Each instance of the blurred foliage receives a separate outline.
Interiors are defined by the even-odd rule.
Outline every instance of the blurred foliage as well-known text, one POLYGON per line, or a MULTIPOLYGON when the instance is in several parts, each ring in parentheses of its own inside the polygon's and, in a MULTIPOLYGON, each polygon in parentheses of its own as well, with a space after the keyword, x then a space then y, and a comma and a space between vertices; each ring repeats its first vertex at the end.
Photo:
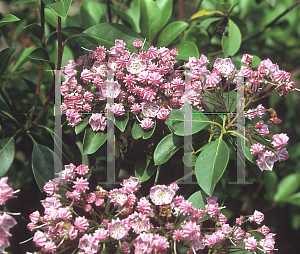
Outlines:
MULTIPOLYGON (((0 174, 9 176, 11 186, 22 189, 17 200, 11 200, 8 208, 13 212, 22 212, 22 216, 17 217, 18 226, 12 229, 11 253, 22 253, 35 250, 31 241, 20 246, 19 242, 29 238, 33 235, 26 228, 29 214, 39 208, 39 201, 44 195, 39 190, 45 182, 54 176, 51 164, 54 154, 54 95, 53 91, 54 75, 51 69, 63 67, 68 60, 77 58, 104 38, 110 38, 112 44, 116 38, 108 31, 119 26, 124 29, 123 34, 128 41, 134 38, 147 38, 145 47, 152 46, 178 48, 179 54, 177 59, 181 64, 191 56, 207 55, 212 64, 217 57, 231 57, 234 64, 238 65, 242 55, 246 53, 257 56, 261 59, 270 58, 273 63, 278 63, 281 69, 291 72, 291 78, 300 89, 300 12, 299 1, 289 0, 202 0, 198 1, 144 0, 93 1, 89 0, 60 1, 48 0, 39 1, 31 0, 0 1, 0 84, 2 91, 0 98, 0 157, 2 164, 0 174), (61 35, 64 46, 61 65, 59 62, 62 52, 58 44, 60 40, 57 24, 61 20, 61 35), (44 9, 44 29, 41 23, 41 9, 44 9), (41 168, 49 169, 46 174, 41 168), (37 103, 33 108, 35 97, 37 103)), ((263 172, 261 181, 257 181, 250 170, 245 179, 253 184, 238 185, 228 184, 236 174, 234 150, 230 152, 229 165, 215 188, 229 196, 225 202, 227 208, 223 210, 227 217, 234 218, 241 214, 252 214, 255 209, 265 213, 266 225, 272 225, 271 231, 276 233, 276 247, 279 253, 295 253, 299 252, 300 224, 300 159, 300 124, 299 120, 300 106, 299 93, 294 91, 281 100, 277 93, 259 102, 275 109, 282 123, 275 126, 271 133, 286 132, 290 138, 288 148, 290 157, 287 162, 276 164, 273 172, 263 172)), ((105 176, 106 145, 102 146, 95 152, 83 155, 87 148, 83 146, 84 132, 77 133, 67 126, 63 115, 62 119, 63 151, 62 165, 72 162, 76 165, 83 163, 87 164, 94 170, 96 177, 93 182, 106 181, 105 176)), ((158 135, 149 140, 141 138, 134 141, 120 166, 120 175, 138 174, 151 186, 154 180, 155 168, 152 159, 155 147, 164 136, 158 135)), ((181 177, 183 172, 182 149, 178 149, 162 164, 159 182, 168 183, 181 177), (170 168, 174 173, 170 176, 170 168)), ((181 194, 188 196, 199 190, 199 185, 182 185, 181 194)), ((196 139, 200 143, 205 132, 196 139)), ((250 164, 247 167, 257 167, 250 164)))

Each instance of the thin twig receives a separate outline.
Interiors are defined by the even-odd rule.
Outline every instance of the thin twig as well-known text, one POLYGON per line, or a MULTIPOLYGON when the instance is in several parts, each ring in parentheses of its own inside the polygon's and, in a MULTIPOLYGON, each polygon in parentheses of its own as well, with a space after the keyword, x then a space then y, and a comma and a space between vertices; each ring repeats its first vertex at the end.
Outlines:
POLYGON ((194 11, 194 14, 197 13, 203 1, 204 0, 200 0, 197 5, 194 11))
POLYGON ((158 181, 158 179, 160 172, 161 165, 158 165, 155 179, 153 187, 154 186, 156 186, 158 181))
POLYGON ((183 0, 179 0, 179 20, 182 21, 183 21, 183 0))

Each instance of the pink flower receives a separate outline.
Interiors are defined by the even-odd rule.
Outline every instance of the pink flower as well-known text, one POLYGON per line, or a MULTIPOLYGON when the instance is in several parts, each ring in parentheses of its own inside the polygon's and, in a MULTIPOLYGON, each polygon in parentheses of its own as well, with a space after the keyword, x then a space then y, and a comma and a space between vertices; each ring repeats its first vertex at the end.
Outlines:
POLYGON ((162 108, 157 114, 157 119, 166 120, 169 116, 170 110, 162 108))
POLYGON ((256 115, 256 112, 254 110, 250 109, 246 112, 246 117, 250 120, 254 119, 256 115))
POLYGON ((128 197, 123 189, 115 189, 111 190, 109 195, 112 203, 115 205, 122 206, 127 202, 128 198, 128 197))
POLYGON ((95 237, 90 234, 89 235, 85 234, 81 239, 80 237, 78 248, 84 249, 85 253, 86 254, 93 254, 98 252, 99 248, 99 241, 95 239, 95 237))
POLYGON ((255 111, 257 116, 260 118, 261 118, 265 115, 267 111, 262 105, 263 104, 259 104, 256 109, 255 111))
POLYGON ((67 208, 59 208, 58 213, 58 218, 61 218, 63 220, 69 220, 72 216, 72 215, 69 209, 67 208))
POLYGON ((252 65, 253 56, 252 56, 248 54, 244 54, 241 60, 241 63, 246 64, 250 66, 252 65))
POLYGON ((42 247, 41 251, 45 253, 54 253, 56 251, 57 247, 54 242, 48 241, 50 242, 46 242, 46 244, 42 247))
POLYGON ((148 58, 153 59, 158 58, 159 54, 159 50, 157 50, 157 48, 153 46, 150 46, 150 47, 147 53, 148 58))
POLYGON ((41 231, 37 230, 39 231, 35 232, 33 239, 33 240, 37 247, 41 247, 45 245, 47 241, 45 234, 41 231))
POLYGON ((258 232, 262 233, 263 235, 267 235, 268 234, 270 230, 267 226, 263 225, 262 227, 258 229, 258 232))
POLYGON ((79 178, 77 177, 75 182, 74 183, 73 189, 74 188, 75 188, 77 192, 82 193, 80 192, 84 192, 89 189, 88 184, 88 183, 87 179, 82 178, 84 177, 79 178))
POLYGON ((275 72, 274 75, 274 80, 280 84, 282 84, 284 82, 289 82, 291 74, 287 72, 279 70, 275 72))
POLYGON ((36 211, 32 213, 29 215, 29 217, 32 223, 36 224, 41 218, 39 211, 36 211))
POLYGON ((75 220, 74 224, 76 228, 77 228, 79 232, 85 232, 87 228, 89 225, 87 220, 84 216, 82 217, 77 217, 75 220))
POLYGON ((131 244, 129 244, 125 242, 123 242, 120 249, 123 253, 125 253, 129 254, 130 252, 131 246, 132 248, 131 244))
POLYGON ((284 147, 287 143, 289 139, 289 137, 284 133, 280 133, 282 134, 277 134, 272 137, 273 139, 272 144, 275 149, 279 150, 279 149, 284 147))
POLYGON ((128 224, 131 226, 135 233, 139 234, 142 232, 151 230, 150 229, 150 223, 149 218, 147 218, 145 214, 143 214, 135 212, 135 213, 130 215, 128 218, 128 224))
POLYGON ((171 203, 172 200, 175 194, 175 191, 168 187, 164 185, 156 185, 150 189, 150 198, 152 202, 156 205, 165 205, 171 203))
POLYGON ((140 112, 140 108, 139 104, 135 104, 130 107, 132 108, 130 108, 132 113, 136 114, 140 112))
POLYGON ((125 110, 123 105, 121 104, 114 103, 114 115, 119 116, 123 115, 125 114, 125 110))
POLYGON ((152 211, 150 202, 144 197, 142 197, 137 204, 138 204, 138 211, 147 215, 152 214, 152 211))
POLYGON ((289 157, 288 150, 287 152, 286 148, 279 150, 274 153, 277 155, 279 162, 287 160, 289 157))
POLYGON ((232 230, 232 228, 228 225, 230 224, 223 224, 221 228, 223 234, 225 235, 229 234, 232 230))
POLYGON ((139 50, 142 46, 143 44, 141 40, 137 39, 133 42, 133 46, 137 48, 139 50))
POLYGON ((166 253, 166 250, 169 248, 169 244, 168 239, 157 234, 155 234, 153 238, 154 252, 155 253, 166 253))
POLYGON ((214 67, 213 72, 215 72, 217 74, 227 78, 230 76, 232 76, 236 73, 236 69, 230 58, 224 58, 226 59, 218 58, 217 58, 213 66, 214 67))
POLYGON ((255 240, 254 236, 250 237, 245 240, 245 250, 252 251, 254 251, 257 245, 256 238, 255 240))
POLYGON ((256 131, 263 136, 264 135, 268 134, 269 132, 268 125, 264 124, 264 123, 261 119, 257 124, 256 122, 255 129, 256 131))
POLYGON ((123 186, 124 186, 123 188, 125 192, 125 193, 129 194, 138 190, 141 187, 140 183, 142 182, 138 179, 140 178, 134 177, 130 177, 129 179, 125 179, 123 182, 123 186))
POLYGON ((93 75, 90 70, 86 69, 84 69, 81 74, 81 79, 82 79, 84 83, 88 83, 91 82, 91 81, 93 77, 93 75))
POLYGON ((250 149, 251 154, 256 155, 260 154, 265 148, 265 146, 259 143, 255 143, 257 144, 253 144, 250 149))
POLYGON ((128 235, 129 227, 125 220, 120 221, 120 220, 118 217, 117 220, 115 220, 113 219, 111 223, 108 224, 108 232, 111 237, 117 240, 119 240, 123 238, 128 235))
POLYGON ((101 241, 105 241, 107 239, 108 235, 108 231, 102 228, 98 228, 94 233, 93 236, 94 236, 96 240, 101 241))
POLYGON ((215 73, 210 74, 212 75, 207 76, 206 81, 205 88, 213 87, 217 87, 216 86, 221 80, 220 76, 215 73))
POLYGON ((95 113, 97 114, 92 114, 92 115, 89 120, 89 124, 91 125, 93 131, 100 131, 98 130, 104 131, 104 130, 106 126, 106 121, 105 117, 102 116, 102 114, 95 113))
POLYGON ((259 155, 258 159, 256 160, 258 167, 262 170, 260 171, 266 170, 270 170, 270 172, 273 168, 274 162, 276 162, 278 160, 273 152, 269 151, 266 151, 259 155))
POLYGON ((142 128, 148 130, 153 128, 154 127, 154 123, 152 119, 148 118, 144 118, 141 122, 140 125, 142 128))
POLYGON ((181 226, 183 230, 184 240, 187 242, 193 242, 197 241, 200 237, 201 236, 200 229, 200 225, 198 225, 194 222, 189 221, 185 221, 183 225, 181 226))
POLYGON ((184 235, 183 230, 177 229, 173 232, 173 239, 176 241, 181 241, 183 239, 184 235))
POLYGON ((87 174, 89 170, 89 168, 87 166, 83 165, 79 165, 76 169, 76 171, 78 174, 83 176, 87 174))
POLYGON ((208 245, 206 246, 211 247, 215 245, 217 241, 215 240, 217 240, 215 235, 207 235, 205 238, 205 243, 204 241, 205 245, 208 245))
POLYGON ((248 75, 247 82, 248 82, 255 85, 259 85, 259 84, 264 82, 265 80, 262 75, 263 74, 261 74, 257 71, 253 71, 249 74, 251 75, 248 75))
POLYGON ((73 127, 77 125, 82 121, 81 116, 82 115, 78 113, 73 111, 70 111, 66 113, 67 117, 68 125, 69 125, 73 127))
POLYGON ((93 94, 91 92, 87 91, 84 93, 84 99, 88 102, 92 102, 93 98, 93 94))
POLYGON ((264 214, 256 210, 255 211, 253 215, 254 216, 249 217, 249 220, 252 221, 256 222, 257 224, 261 224, 261 223, 264 219, 264 214))

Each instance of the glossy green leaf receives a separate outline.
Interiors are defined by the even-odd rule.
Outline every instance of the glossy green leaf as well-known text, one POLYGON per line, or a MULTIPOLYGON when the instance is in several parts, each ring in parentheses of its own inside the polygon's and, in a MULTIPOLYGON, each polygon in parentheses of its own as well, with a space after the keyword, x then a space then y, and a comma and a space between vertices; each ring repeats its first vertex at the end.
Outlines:
POLYGON ((261 58, 256 55, 253 55, 252 66, 253 68, 257 68, 262 60, 261 59, 261 58))
POLYGON ((229 150, 226 143, 221 139, 217 139, 217 140, 210 142, 199 155, 195 167, 195 173, 197 181, 200 186, 208 195, 212 195, 213 192, 217 183, 220 179, 224 172, 228 163, 229 157, 229 150))
POLYGON ((293 194, 289 196, 284 200, 282 201, 295 205, 300 206, 300 192, 293 194))
POLYGON ((64 19, 66 18, 69 11, 70 6, 73 0, 60 0, 60 1, 46 5, 49 8, 53 11, 59 16, 64 19))
POLYGON ((14 63, 14 66, 12 68, 12 72, 13 72, 23 65, 25 62, 29 61, 28 55, 36 48, 34 47, 29 47, 22 50, 22 51, 17 57, 14 63))
POLYGON ((95 132, 90 128, 89 128, 85 130, 85 131, 83 143, 83 154, 92 154, 96 152, 105 142, 107 138, 107 136, 105 133, 101 132, 95 132))
POLYGON ((300 174, 296 173, 288 175, 285 177, 279 182, 276 194, 274 196, 274 201, 276 202, 285 201, 286 198, 290 195, 294 193, 300 186, 300 174))
MULTIPOLYGON (((197 209, 200 209, 204 207, 207 203, 207 202, 206 198, 209 197, 203 190, 201 190, 192 194, 188 199, 189 202, 192 202, 192 206, 197 209)), ((219 203, 220 207, 224 202, 227 196, 227 195, 219 191, 214 191, 213 195, 211 196, 217 197, 217 202, 219 203)))
POLYGON ((55 67, 54 63, 49 60, 49 58, 48 54, 46 50, 42 48, 37 48, 31 52, 28 56, 30 58, 34 60, 37 60, 42 61, 48 63, 53 70, 55 69, 55 67))
MULTIPOLYGON (((129 28, 123 25, 111 23, 102 23, 97 25, 96 25, 85 30, 83 35, 90 35, 87 37, 88 41, 90 36, 92 38, 91 43, 94 43, 96 47, 97 46, 101 45, 107 48, 108 49, 113 46, 115 45, 115 39, 123 40, 126 44, 126 49, 131 50, 129 51, 137 52, 136 48, 131 44, 137 39, 139 39, 143 41, 143 38, 138 34, 129 28)), ((143 50, 147 50, 147 48, 145 44, 143 50)))
POLYGON ((189 59, 189 57, 194 57, 198 59, 199 57, 199 52, 197 47, 194 42, 189 41, 185 41, 180 43, 172 47, 173 48, 177 48, 178 52, 178 55, 174 58, 177 60, 183 60, 188 61, 189 59))
POLYGON ((154 161, 155 165, 160 165, 166 162, 182 147, 183 147, 184 142, 183 138, 178 136, 173 133, 171 133, 163 138, 158 144, 154 152, 154 161))
POLYGON ((228 32, 227 36, 226 34, 222 36, 221 45, 222 43, 222 49, 225 57, 231 56, 235 55, 238 51, 241 45, 242 40, 242 36, 239 28, 233 21, 229 19, 228 22, 228 32))
POLYGON ((80 124, 75 126, 75 132, 77 136, 81 131, 83 131, 85 127, 86 127, 89 122, 89 116, 84 117, 86 118, 83 118, 82 124, 81 122, 80 124))
POLYGON ((127 13, 129 12, 124 11, 120 8, 116 7, 118 6, 112 5, 111 4, 111 9, 125 22, 130 25, 133 30, 137 32, 138 30, 139 32, 139 23, 136 23, 133 18, 130 14, 127 13))
POLYGON ((190 41, 194 43, 198 48, 202 48, 204 46, 209 44, 209 37, 207 32, 203 27, 202 29, 202 25, 197 25, 196 22, 192 22, 192 23, 190 26, 184 33, 183 41, 190 41))
POLYGON ((153 134, 155 130, 156 126, 156 120, 154 120, 154 125, 152 129, 148 130, 146 130, 142 129, 143 133, 143 139, 149 139, 153 134))
POLYGON ((143 136, 143 131, 141 127, 137 121, 136 120, 133 126, 131 131, 132 135, 132 136, 134 139, 138 139, 143 136))
POLYGON ((90 1, 84 1, 81 3, 80 10, 80 16, 82 24, 84 28, 88 28, 93 26, 99 24, 102 17, 102 16, 106 14, 107 13, 103 13, 103 11, 99 3, 98 2, 90 1))
POLYGON ((155 173, 157 168, 154 164, 154 162, 152 158, 148 156, 144 155, 138 159, 135 165, 135 176, 139 178, 141 182, 145 182, 146 181, 155 173))
POLYGON ((188 152, 190 153, 184 153, 183 160, 184 164, 188 167, 191 167, 195 165, 197 158, 197 156, 192 152, 188 152))
POLYGON ((34 35, 40 40, 42 40, 43 35, 43 31, 41 26, 35 23, 33 24, 28 25, 23 28, 24 29, 26 33, 30 32, 34 35))
POLYGON ((223 15, 221 16, 225 15, 221 12, 217 10, 209 9, 205 9, 203 10, 202 10, 196 13, 191 17, 190 21, 198 18, 201 18, 208 15, 214 14, 223 15))
MULTIPOLYGON (((49 53, 50 51, 49 55, 50 61, 54 63, 57 63, 58 59, 58 46, 57 41, 56 39, 52 45, 47 45, 46 49, 49 53)), ((69 61, 70 59, 74 59, 74 56, 72 50, 66 45, 63 52, 61 66, 65 66, 68 60, 69 61)))
POLYGON ((15 154, 15 146, 14 137, 9 137, 0 140, 0 159, 1 163, 0 172, 0 178, 4 175, 5 175, 7 171, 8 171, 14 160, 15 154))
POLYGON ((10 59, 14 52, 15 52, 16 48, 15 48, 10 47, 5 49, 0 52, 0 77, 3 74, 7 67, 9 63, 10 59))
POLYGON ((152 0, 141 0, 140 5, 140 14, 141 12, 140 21, 140 27, 142 36, 146 37, 148 42, 152 42, 159 31, 161 27, 161 16, 162 14, 160 9, 157 4, 157 3, 152 0))
POLYGON ((32 153, 32 170, 36 181, 38 185, 40 190, 43 191, 43 186, 44 188, 45 183, 54 178, 54 173, 62 170, 62 165, 57 156, 52 150, 47 147, 46 147, 35 142, 34 141, 34 145, 32 153), (58 165, 53 163, 55 159, 57 163, 61 164, 61 168, 54 168, 54 165, 58 165))
POLYGON ((161 11, 161 24, 160 29, 162 29, 168 22, 172 14, 173 8, 173 1, 171 0, 156 0, 156 2, 161 11))
POLYGON ((232 16, 231 14, 230 18, 239 28, 240 31, 243 39, 244 38, 248 35, 248 29, 246 24, 245 21, 235 16, 232 16))
POLYGON ((251 143, 247 140, 245 140, 245 156, 249 161, 254 162, 255 160, 255 158, 253 154, 252 155, 250 151, 251 145, 251 143))
POLYGON ((134 30, 138 33, 140 33, 141 32, 140 27, 140 2, 139 0, 137 5, 130 8, 125 12, 131 17, 132 21, 133 19, 135 29, 134 30))
POLYGON ((129 118, 129 111, 126 111, 124 115, 120 116, 115 116, 115 124, 121 132, 124 132, 126 128, 129 118))
MULTIPOLYGON (((183 136, 186 135, 185 128, 185 123, 187 127, 188 126, 191 126, 190 122, 186 121, 184 121, 185 111, 185 107, 181 108, 183 109, 177 110, 172 110, 170 113, 169 117, 166 121, 166 124, 171 126, 175 130, 175 134, 179 136, 183 136)), ((206 122, 209 121, 208 117, 200 112, 200 114, 193 114, 192 117, 192 129, 189 134, 193 134, 198 132, 204 128, 210 123, 206 122)), ((194 107, 193 110, 197 110, 194 107)))
POLYGON ((15 16, 11 14, 8 14, 2 18, 0 22, 0 27, 1 27, 7 24, 8 23, 19 21, 20 19, 15 16))
POLYGON ((188 23, 181 21, 176 21, 167 25, 160 33, 158 38, 157 47, 166 47, 172 42, 188 27, 188 23))

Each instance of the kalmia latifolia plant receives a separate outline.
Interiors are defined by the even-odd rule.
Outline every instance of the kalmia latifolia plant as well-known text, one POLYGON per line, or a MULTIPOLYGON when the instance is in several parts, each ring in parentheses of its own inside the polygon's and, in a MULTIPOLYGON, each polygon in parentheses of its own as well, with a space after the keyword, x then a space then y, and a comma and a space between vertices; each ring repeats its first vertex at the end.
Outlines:
POLYGON ((274 162, 288 160, 288 153, 285 147, 289 139, 285 133, 269 135, 270 124, 279 124, 281 121, 273 109, 267 109, 261 104, 253 108, 251 104, 277 91, 280 97, 294 89, 294 83, 290 81, 290 74, 282 70, 268 59, 261 61, 257 69, 252 68, 253 57, 245 54, 241 61, 244 65, 238 70, 229 58, 215 60, 212 71, 208 70, 209 60, 202 54, 199 60, 191 56, 188 62, 175 68, 177 51, 151 46, 148 51, 142 51, 143 43, 137 39, 133 44, 139 53, 132 53, 125 48, 126 44, 121 40, 116 40, 115 45, 108 51, 102 46, 92 49, 88 55, 80 56, 76 61, 70 60, 64 68, 62 74, 65 79, 60 88, 64 99, 61 109, 66 116, 69 125, 75 128, 76 135, 85 129, 92 133, 98 133, 106 138, 107 120, 105 114, 109 111, 114 113, 116 127, 121 131, 116 133, 116 138, 120 134, 132 135, 134 139, 149 139, 156 130, 162 138, 151 155, 155 165, 158 165, 156 179, 148 197, 140 195, 141 179, 134 177, 124 180, 121 188, 107 191, 98 185, 94 191, 89 184, 90 173, 88 166, 67 164, 57 178, 45 184, 44 189, 48 197, 41 202, 44 208, 44 216, 37 211, 31 214, 28 228, 35 233, 33 239, 36 246, 40 248, 39 253, 173 253, 178 254, 178 248, 185 248, 186 253, 212 253, 217 254, 235 252, 243 250, 252 252, 258 249, 266 253, 273 253, 275 240, 268 227, 264 225, 252 229, 244 224, 250 223, 254 226, 262 223, 264 216, 261 212, 255 210, 254 215, 238 217, 234 225, 227 224, 227 218, 222 212, 222 203, 212 194, 227 165, 230 152, 223 137, 240 135, 237 131, 241 126, 237 125, 238 86, 241 82, 244 89, 244 115, 247 120, 245 128, 246 154, 247 159, 254 161, 261 171, 272 170, 274 162), (170 158, 168 149, 161 149, 166 143, 168 138, 181 140, 185 134, 184 105, 191 105, 193 110, 199 115, 193 118, 193 126, 190 135, 208 132, 207 139, 199 150, 192 150, 192 156, 196 157, 195 163, 190 164, 201 188, 208 196, 200 208, 182 196, 176 196, 178 185, 174 182, 169 185, 157 185, 160 166, 170 158), (215 164, 210 165, 210 154, 216 154, 213 159, 220 162, 217 170, 215 164), (203 172, 212 176, 209 182, 202 177, 203 172))
POLYGON ((261 224, 264 219, 264 214, 256 210, 253 215, 238 217, 234 225, 227 224, 227 219, 222 212, 222 207, 217 202, 217 198, 213 196, 207 198, 207 204, 200 209, 193 208, 192 203, 188 201, 183 197, 175 194, 179 188, 177 184, 173 183, 168 186, 164 185, 157 185, 152 187, 148 198, 141 195, 139 191, 142 182, 135 176, 123 181, 122 187, 107 191, 98 185, 94 191, 89 188, 89 168, 84 165, 75 166, 69 163, 58 177, 45 184, 44 189, 48 197, 41 201, 44 208, 44 216, 35 210, 30 216, 31 223, 27 225, 31 231, 35 231, 33 241, 40 249, 39 253, 83 253, 87 254, 98 253, 177 253, 178 244, 188 247, 187 253, 227 253, 242 250, 252 251, 259 249, 266 253, 273 253, 274 247, 274 234, 269 232, 269 228, 261 224), (250 231, 246 223, 250 223, 257 228, 250 231), (257 232, 261 237, 255 238, 251 232, 257 232))

